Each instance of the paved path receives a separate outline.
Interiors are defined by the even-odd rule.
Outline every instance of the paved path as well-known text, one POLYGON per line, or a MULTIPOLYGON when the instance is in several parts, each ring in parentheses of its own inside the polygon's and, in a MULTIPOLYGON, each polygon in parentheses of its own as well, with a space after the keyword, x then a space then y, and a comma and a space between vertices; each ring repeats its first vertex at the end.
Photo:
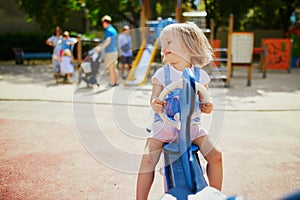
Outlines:
MULTIPOLYGON (((1 199, 134 199, 136 174, 140 156, 143 151, 144 140, 147 135, 145 128, 151 121, 152 113, 148 105, 151 88, 149 83, 142 87, 119 87, 107 90, 93 91, 82 86, 75 94, 73 85, 54 84, 50 66, 22 66, 6 65, 0 67, 0 195, 1 199)), ((262 79, 258 71, 254 69, 252 86, 247 88, 244 70, 238 70, 229 89, 223 89, 220 82, 212 82, 211 91, 215 104, 215 109, 212 115, 204 116, 204 121, 218 147, 224 154, 224 179, 223 192, 228 195, 241 194, 247 199, 278 199, 300 188, 300 145, 299 127, 300 115, 300 69, 293 69, 291 74, 281 71, 269 71, 266 79, 262 79)), ((159 199, 163 192, 162 176, 158 172, 149 199, 159 199)), ((107 84, 107 74, 103 71, 102 82, 107 84)))

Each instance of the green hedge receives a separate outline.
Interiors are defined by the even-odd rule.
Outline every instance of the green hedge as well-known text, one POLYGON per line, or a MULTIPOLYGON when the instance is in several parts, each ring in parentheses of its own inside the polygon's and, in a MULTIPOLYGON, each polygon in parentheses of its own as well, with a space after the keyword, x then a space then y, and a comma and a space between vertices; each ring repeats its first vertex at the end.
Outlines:
POLYGON ((49 36, 42 35, 37 33, 31 33, 20 32, 16 33, 8 33, 0 35, 0 60, 9 60, 14 59, 14 54, 13 49, 15 48, 19 48, 23 50, 25 52, 51 52, 52 48, 46 45, 45 41, 49 36))

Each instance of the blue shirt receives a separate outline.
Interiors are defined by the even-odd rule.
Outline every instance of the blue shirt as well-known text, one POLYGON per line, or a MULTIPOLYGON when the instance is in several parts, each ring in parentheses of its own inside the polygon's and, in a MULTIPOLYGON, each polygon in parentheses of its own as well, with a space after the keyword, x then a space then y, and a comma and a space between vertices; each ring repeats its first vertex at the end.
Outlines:
POLYGON ((105 30, 104 39, 105 41, 105 39, 110 37, 111 39, 111 41, 109 45, 105 48, 105 52, 108 53, 112 52, 116 52, 118 51, 117 48, 117 32, 115 28, 111 25, 109 25, 105 30))
POLYGON ((61 49, 64 50, 68 49, 71 50, 72 49, 72 45, 68 45, 67 42, 71 42, 74 40, 71 38, 67 38, 69 39, 63 39, 61 46, 61 49))

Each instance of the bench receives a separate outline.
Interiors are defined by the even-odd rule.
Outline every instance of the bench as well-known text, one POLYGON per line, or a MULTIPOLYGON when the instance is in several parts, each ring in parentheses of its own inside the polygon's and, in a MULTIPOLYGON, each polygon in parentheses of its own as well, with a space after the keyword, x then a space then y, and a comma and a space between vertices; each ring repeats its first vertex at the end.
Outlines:
POLYGON ((35 59, 52 59, 52 54, 48 52, 36 52, 32 53, 24 53, 23 56, 23 60, 27 60, 27 64, 29 64, 29 61, 35 59))
POLYGON ((29 61, 35 59, 52 59, 52 54, 49 52, 23 52, 22 50, 18 49, 17 48, 14 52, 15 54, 15 58, 16 64, 23 64, 23 61, 26 60, 27 60, 27 64, 29 64, 29 61))

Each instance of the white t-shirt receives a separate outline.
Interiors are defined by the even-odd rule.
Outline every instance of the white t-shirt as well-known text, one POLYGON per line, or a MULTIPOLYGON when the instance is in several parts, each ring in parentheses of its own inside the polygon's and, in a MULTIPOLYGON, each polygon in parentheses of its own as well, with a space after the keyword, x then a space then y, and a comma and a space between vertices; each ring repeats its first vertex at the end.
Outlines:
MULTIPOLYGON (((161 120, 155 120, 153 124, 152 125, 151 137, 159 140, 165 143, 171 142, 177 140, 178 138, 178 130, 174 127, 169 125, 161 120)), ((196 122, 191 124, 191 140, 195 140, 196 138, 201 137, 208 134, 206 130, 203 127, 201 121, 200 122, 196 122)), ((156 71, 152 78, 152 82, 154 82, 153 78, 156 78, 163 87, 165 87, 165 81, 164 66, 156 71)), ((168 65, 170 66, 170 76, 171 82, 174 82, 179 80, 182 76, 183 71, 176 70, 172 65, 168 65)), ((210 79, 207 73, 202 69, 200 69, 200 84, 207 85, 210 81, 210 79)), ((199 112, 200 111, 199 107, 195 107, 195 112, 199 112)), ((192 73, 194 72, 194 65, 191 69, 192 73)))
MULTIPOLYGON (((165 86, 165 80, 164 67, 159 68, 156 72, 152 77, 152 81, 153 83, 153 78, 156 78, 164 88, 165 86)), ((171 82, 174 82, 179 80, 182 76, 183 71, 180 71, 174 68, 174 66, 170 64, 170 76, 171 82)), ((205 85, 209 83, 210 81, 210 79, 208 75, 205 70, 201 69, 200 70, 200 84, 205 85)), ((193 73, 194 71, 194 67, 193 65, 191 69, 193 73)))
POLYGON ((48 41, 54 45, 53 54, 57 57, 59 57, 60 50, 61 48, 62 40, 63 40, 62 36, 56 37, 58 36, 53 35, 47 39, 48 41))
POLYGON ((61 73, 63 74, 68 73, 72 73, 74 72, 74 68, 72 62, 72 58, 69 56, 62 56, 61 59, 61 64, 60 62, 61 69, 61 73))

